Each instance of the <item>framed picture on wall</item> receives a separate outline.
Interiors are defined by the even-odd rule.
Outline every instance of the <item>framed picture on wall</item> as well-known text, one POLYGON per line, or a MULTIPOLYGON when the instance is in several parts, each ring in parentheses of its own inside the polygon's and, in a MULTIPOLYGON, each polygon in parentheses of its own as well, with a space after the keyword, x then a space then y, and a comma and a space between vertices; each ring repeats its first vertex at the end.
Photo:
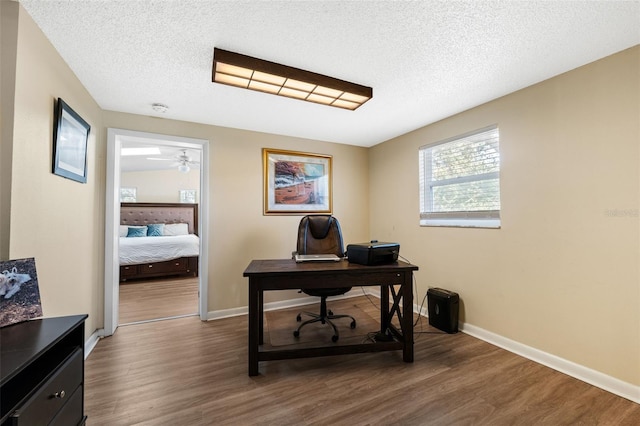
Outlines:
POLYGON ((53 173, 57 175, 83 183, 87 183, 87 150, 88 138, 90 131, 90 125, 83 119, 68 105, 60 98, 58 98, 55 110, 55 119, 53 139, 53 173))
POLYGON ((264 215, 323 213, 332 213, 332 157, 327 155, 278 150, 263 148, 264 195, 264 215))
POLYGON ((179 193, 179 199, 180 203, 196 203, 197 201, 196 196, 197 198, 197 191, 195 190, 180 190, 179 193))
POLYGON ((137 200, 137 188, 133 187, 121 187, 120 190, 120 202, 136 202, 137 200))

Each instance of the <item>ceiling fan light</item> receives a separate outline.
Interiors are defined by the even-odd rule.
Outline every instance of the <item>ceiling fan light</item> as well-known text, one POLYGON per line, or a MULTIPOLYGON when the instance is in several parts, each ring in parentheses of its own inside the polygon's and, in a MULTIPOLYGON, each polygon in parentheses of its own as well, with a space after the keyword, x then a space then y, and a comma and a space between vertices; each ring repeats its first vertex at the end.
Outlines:
POLYGON ((180 165, 178 168, 178 171, 182 173, 187 173, 190 171, 190 167, 185 163, 181 164, 180 165))

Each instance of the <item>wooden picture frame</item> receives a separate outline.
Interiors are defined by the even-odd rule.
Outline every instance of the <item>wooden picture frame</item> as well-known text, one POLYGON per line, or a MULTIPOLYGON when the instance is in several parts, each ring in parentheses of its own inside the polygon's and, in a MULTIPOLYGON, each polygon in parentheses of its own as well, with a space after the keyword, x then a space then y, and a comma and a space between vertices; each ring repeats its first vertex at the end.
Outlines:
POLYGON ((332 157, 327 155, 263 148, 264 198, 264 215, 276 215, 320 213, 332 214, 332 157))
POLYGON ((88 138, 90 131, 90 125, 83 119, 67 104, 60 98, 58 98, 55 110, 55 124, 53 138, 53 168, 52 172, 57 175, 82 183, 87 183, 87 152, 88 138))

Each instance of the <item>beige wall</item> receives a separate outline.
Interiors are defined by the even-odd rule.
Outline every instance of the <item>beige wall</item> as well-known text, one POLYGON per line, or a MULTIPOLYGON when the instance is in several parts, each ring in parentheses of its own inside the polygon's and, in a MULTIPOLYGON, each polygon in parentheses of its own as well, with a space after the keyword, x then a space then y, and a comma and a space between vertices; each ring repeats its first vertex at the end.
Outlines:
MULTIPOLYGON (((209 248, 209 311, 247 306, 247 279, 242 277, 242 273, 252 259, 261 259, 289 257, 295 248, 296 232, 300 216, 264 216, 262 204, 263 173, 262 168, 262 148, 271 148, 327 154, 333 156, 333 199, 334 215, 339 218, 343 230, 345 242, 360 242, 368 239, 368 216, 369 194, 367 149, 363 148, 282 136, 168 120, 115 112, 105 112, 105 126, 116 128, 210 140, 210 173, 209 186, 210 208, 209 227, 210 231, 209 248)), ((283 293, 271 292, 265 295, 265 301, 279 300, 286 297, 301 297, 297 292, 283 293)))
POLYGON ((132 187, 137 189, 137 202, 158 202, 175 203, 180 202, 179 190, 196 190, 199 197, 200 191, 200 172, 194 167, 187 173, 181 173, 177 169, 133 172, 125 172, 121 173, 120 187, 132 187))
POLYGON ((416 277, 421 298, 430 286, 439 286, 458 292, 462 300, 461 321, 640 386, 640 256, 639 197, 640 47, 635 47, 374 147, 370 151, 371 235, 377 239, 401 242, 401 253, 421 268, 416 277), (498 230, 419 227, 418 147, 496 123, 500 131, 502 228, 498 230))
POLYGON ((0 259, 9 259, 9 238, 11 211, 11 180, 13 141, 13 131, 15 92, 16 63, 18 28, 18 15, 19 7, 15 4, 7 2, 0 2, 0 130, 0 259))
POLYGON ((9 248, 8 258, 35 257, 44 315, 48 317, 87 313, 89 318, 86 324, 87 336, 103 326, 104 180, 105 149, 101 110, 29 16, 16 2, 2 6, 4 16, 5 8, 18 8, 17 21, 17 41, 15 69, 15 97, 12 139, 4 142, 12 144, 10 216, 9 236, 2 235, 9 248), (52 142, 55 100, 61 97, 92 126, 88 146, 88 183, 83 184, 51 174, 52 142))

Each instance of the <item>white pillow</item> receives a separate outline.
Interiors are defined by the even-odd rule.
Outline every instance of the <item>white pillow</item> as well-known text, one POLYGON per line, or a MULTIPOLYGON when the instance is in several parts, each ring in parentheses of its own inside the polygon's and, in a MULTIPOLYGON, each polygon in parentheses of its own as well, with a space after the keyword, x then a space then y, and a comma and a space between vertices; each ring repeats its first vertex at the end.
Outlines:
POLYGON ((168 236, 189 235, 188 224, 186 223, 175 223, 173 224, 165 224, 164 229, 164 235, 168 236))
POLYGON ((128 233, 128 226, 124 225, 120 225, 119 230, 119 237, 126 237, 128 233))

